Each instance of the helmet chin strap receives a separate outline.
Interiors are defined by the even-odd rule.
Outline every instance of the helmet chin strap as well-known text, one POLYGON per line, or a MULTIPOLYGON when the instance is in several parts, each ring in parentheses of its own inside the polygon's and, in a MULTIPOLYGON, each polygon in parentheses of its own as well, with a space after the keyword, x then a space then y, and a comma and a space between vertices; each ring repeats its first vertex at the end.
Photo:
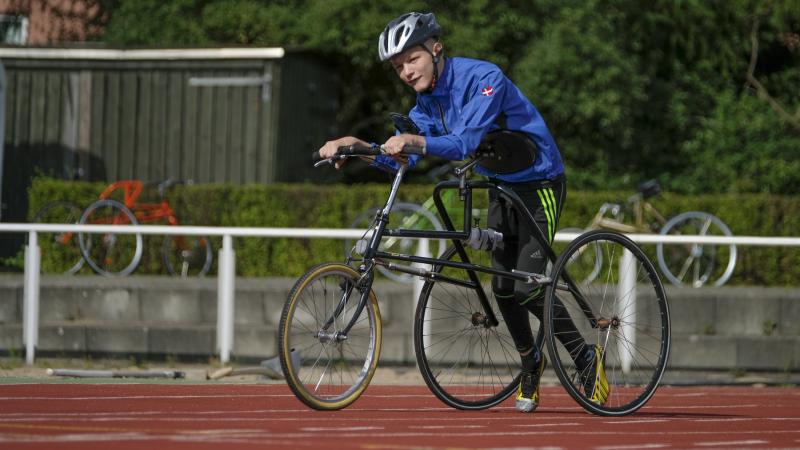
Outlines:
POLYGON ((432 93, 437 83, 439 77, 438 68, 438 64, 443 53, 443 49, 438 54, 434 54, 432 50, 427 48, 424 44, 420 44, 423 49, 424 49, 431 55, 433 64, 433 78, 429 88, 424 92, 428 93, 432 93))

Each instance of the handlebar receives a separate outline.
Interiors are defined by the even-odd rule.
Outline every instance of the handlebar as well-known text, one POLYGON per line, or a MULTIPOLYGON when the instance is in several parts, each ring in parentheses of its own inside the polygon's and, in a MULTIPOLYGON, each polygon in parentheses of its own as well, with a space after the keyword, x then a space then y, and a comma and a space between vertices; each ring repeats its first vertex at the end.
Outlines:
MULTIPOLYGON (((365 146, 357 144, 339 147, 336 154, 329 158, 322 158, 317 150, 311 154, 316 167, 324 162, 332 162, 355 156, 377 156, 385 153, 383 146, 379 145, 365 146)), ((405 145, 400 154, 409 155, 425 155, 425 149, 419 146, 405 145)))
POLYGON ((191 185, 195 182, 191 179, 181 180, 167 179, 162 181, 158 181, 148 182, 147 185, 156 187, 161 198, 165 197, 167 190, 174 186, 179 185, 191 185))

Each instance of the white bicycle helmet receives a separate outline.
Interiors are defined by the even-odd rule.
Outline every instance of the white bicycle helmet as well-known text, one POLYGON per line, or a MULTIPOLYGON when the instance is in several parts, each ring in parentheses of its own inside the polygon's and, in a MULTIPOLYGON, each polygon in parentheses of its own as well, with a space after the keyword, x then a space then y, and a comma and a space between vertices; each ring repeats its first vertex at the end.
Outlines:
POLYGON ((379 37, 379 57, 381 61, 385 61, 398 54, 416 45, 422 45, 428 38, 441 36, 442 32, 442 28, 438 23, 433 13, 422 13, 412 12, 404 14, 389 22, 384 30, 379 37))

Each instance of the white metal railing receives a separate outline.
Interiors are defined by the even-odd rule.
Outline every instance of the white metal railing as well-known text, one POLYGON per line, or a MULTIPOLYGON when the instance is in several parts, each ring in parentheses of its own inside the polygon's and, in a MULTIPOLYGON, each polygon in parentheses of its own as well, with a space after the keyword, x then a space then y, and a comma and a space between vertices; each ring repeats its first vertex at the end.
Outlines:
MULTIPOLYGON (((19 232, 28 234, 28 244, 25 251, 23 323, 23 342, 26 347, 26 362, 32 365, 38 338, 40 252, 38 244, 38 233, 54 233, 58 232, 166 235, 223 236, 223 245, 219 252, 218 273, 218 292, 217 345, 222 363, 228 362, 233 345, 234 294, 235 282, 235 256, 232 243, 234 237, 291 238, 313 238, 356 239, 364 236, 364 230, 354 229, 223 227, 145 225, 91 225, 55 224, 0 223, 0 232, 19 232)), ((800 246, 800 237, 769 237, 739 236, 735 237, 690 235, 670 236, 651 234, 629 234, 628 237, 639 243, 649 244, 658 243, 676 244, 681 243, 749 245, 754 246, 800 246)), ((580 234, 558 232, 554 241, 568 242, 580 234)), ((425 250, 428 245, 420 245, 425 250)))

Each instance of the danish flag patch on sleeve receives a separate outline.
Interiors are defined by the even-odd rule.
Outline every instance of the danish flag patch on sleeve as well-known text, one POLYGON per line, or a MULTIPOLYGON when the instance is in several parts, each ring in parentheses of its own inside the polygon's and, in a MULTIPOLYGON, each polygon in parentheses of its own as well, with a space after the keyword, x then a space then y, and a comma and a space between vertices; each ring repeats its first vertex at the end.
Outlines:
POLYGON ((488 86, 484 88, 483 88, 481 92, 482 95, 487 97, 492 95, 494 92, 493 88, 492 86, 488 86))

